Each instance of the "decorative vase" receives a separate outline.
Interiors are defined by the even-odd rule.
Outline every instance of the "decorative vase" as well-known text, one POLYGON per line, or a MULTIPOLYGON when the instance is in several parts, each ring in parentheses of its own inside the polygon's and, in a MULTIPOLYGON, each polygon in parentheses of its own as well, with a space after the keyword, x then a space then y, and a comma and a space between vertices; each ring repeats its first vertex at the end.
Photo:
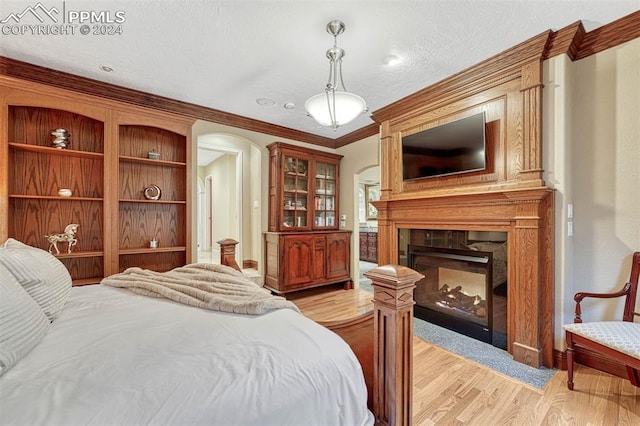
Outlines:
POLYGON ((52 144, 55 148, 62 149, 67 149, 70 145, 70 141, 69 139, 71 135, 66 129, 62 128, 58 128, 51 131, 51 133, 54 137, 52 144))

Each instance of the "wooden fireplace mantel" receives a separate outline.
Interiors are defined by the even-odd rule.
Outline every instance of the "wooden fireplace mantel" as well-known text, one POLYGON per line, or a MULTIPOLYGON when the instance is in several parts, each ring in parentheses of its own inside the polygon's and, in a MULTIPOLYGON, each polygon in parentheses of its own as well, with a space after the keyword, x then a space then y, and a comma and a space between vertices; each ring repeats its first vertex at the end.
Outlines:
POLYGON ((545 187, 520 190, 500 191, 478 194, 461 194, 445 196, 390 200, 375 202, 378 209, 379 262, 383 264, 396 262, 399 257, 398 229, 445 229, 506 232, 508 236, 508 349, 516 361, 535 367, 543 366, 553 367, 553 300, 552 217, 553 191, 545 187))

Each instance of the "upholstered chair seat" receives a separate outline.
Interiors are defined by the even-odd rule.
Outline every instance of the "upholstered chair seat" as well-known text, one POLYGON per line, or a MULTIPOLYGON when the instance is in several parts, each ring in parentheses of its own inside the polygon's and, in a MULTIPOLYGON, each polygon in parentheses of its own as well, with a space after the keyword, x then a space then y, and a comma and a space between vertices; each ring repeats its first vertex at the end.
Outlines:
POLYGON ((564 325, 564 329, 576 335, 583 337, 607 347, 618 351, 635 358, 640 359, 640 323, 627 322, 621 321, 608 321, 604 322, 597 322, 579 323, 564 325))

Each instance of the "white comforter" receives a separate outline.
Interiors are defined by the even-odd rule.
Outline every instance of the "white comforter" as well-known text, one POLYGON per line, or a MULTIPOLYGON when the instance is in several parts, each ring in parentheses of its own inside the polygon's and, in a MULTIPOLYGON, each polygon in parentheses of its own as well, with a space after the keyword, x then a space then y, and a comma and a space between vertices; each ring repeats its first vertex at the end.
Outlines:
POLYGON ((0 379, 0 422, 4 425, 129 425, 152 424, 193 425, 361 425, 373 423, 372 415, 366 408, 366 390, 360 365, 346 343, 333 333, 290 309, 283 309, 257 316, 215 312, 132 294, 128 291, 99 285, 75 288, 61 315, 52 324, 49 332, 38 346, 0 379))

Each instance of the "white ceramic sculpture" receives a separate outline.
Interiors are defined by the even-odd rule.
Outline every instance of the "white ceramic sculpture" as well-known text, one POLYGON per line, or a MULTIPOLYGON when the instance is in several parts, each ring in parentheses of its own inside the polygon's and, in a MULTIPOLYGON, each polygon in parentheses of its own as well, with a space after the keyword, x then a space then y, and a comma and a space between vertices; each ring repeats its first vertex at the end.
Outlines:
POLYGON ((52 249, 56 249, 56 254, 61 254, 57 245, 58 242, 67 242, 68 246, 67 253, 70 254, 73 246, 77 245, 77 240, 75 235, 80 224, 70 224, 65 227, 64 233, 54 234, 50 234, 45 236, 50 244, 49 247, 49 253, 52 253, 52 249))

